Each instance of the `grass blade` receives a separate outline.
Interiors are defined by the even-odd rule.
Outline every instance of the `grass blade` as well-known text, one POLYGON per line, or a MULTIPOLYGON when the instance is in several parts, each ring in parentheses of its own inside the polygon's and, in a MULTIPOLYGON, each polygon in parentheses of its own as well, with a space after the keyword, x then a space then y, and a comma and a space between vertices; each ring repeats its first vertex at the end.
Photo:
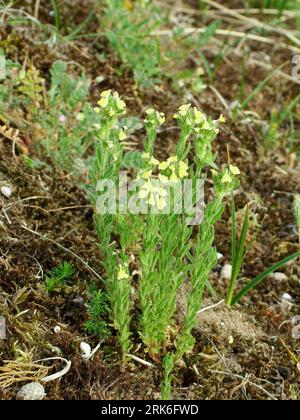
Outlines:
POLYGON ((232 306, 239 302, 247 293, 258 285, 267 277, 275 271, 283 266, 292 260, 300 257, 300 251, 289 256, 278 262, 257 276, 252 280, 233 298, 231 304, 232 306))
POLYGON ((232 262, 232 273, 231 277, 230 284, 226 300, 227 305, 231 306, 235 287, 240 270, 246 255, 245 249, 245 245, 249 224, 249 210, 248 206, 247 206, 240 237, 237 248, 234 260, 232 262))

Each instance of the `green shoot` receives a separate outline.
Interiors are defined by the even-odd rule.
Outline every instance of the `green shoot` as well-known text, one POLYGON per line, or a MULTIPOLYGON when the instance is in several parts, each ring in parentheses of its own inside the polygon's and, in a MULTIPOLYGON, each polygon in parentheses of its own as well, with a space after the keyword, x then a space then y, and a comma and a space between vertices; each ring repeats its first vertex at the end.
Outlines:
POLYGON ((90 319, 84 324, 86 331, 93 334, 103 340, 108 337, 109 333, 108 325, 104 318, 106 318, 109 312, 108 299, 106 295, 102 290, 98 290, 93 292, 92 297, 90 301, 87 306, 88 311, 90 319))
POLYGON ((238 277, 247 252, 246 241, 249 224, 249 210, 247 206, 246 211, 244 218, 241 232, 239 240, 237 242, 236 223, 236 214, 234 198, 232 193, 231 200, 232 229, 232 241, 231 239, 232 247, 231 251, 232 263, 232 272, 228 291, 226 299, 226 303, 230 306, 231 304, 238 277))
POLYGON ((48 293, 51 293, 60 289, 71 281, 72 277, 73 276, 75 272, 75 268, 74 267, 71 263, 65 261, 59 265, 46 275, 45 282, 45 288, 48 293))
POLYGON ((231 302, 231 306, 235 305, 237 303, 250 291, 254 288, 258 286, 261 282, 271 274, 285 265, 291 261, 300 257, 300 252, 297 252, 283 259, 264 271, 264 272, 260 274, 250 281, 247 286, 246 286, 234 296, 231 302))
POLYGON ((174 361, 175 359, 173 354, 168 353, 164 358, 163 362, 164 372, 164 380, 162 384, 161 393, 163 401, 164 400, 169 400, 171 395, 172 383, 173 376, 172 374, 174 367, 174 361))
POLYGON ((231 277, 226 299, 226 303, 228 306, 232 306, 239 302, 246 294, 262 282, 268 276, 289 262, 300 257, 300 252, 297 252, 287 257, 268 268, 249 282, 245 287, 236 294, 235 292, 241 268, 249 248, 246 246, 246 240, 249 224, 249 211, 247 206, 243 222, 242 228, 239 240, 237 240, 236 227, 236 214, 234 198, 232 193, 231 202, 232 232, 231 245, 232 269, 231 277))

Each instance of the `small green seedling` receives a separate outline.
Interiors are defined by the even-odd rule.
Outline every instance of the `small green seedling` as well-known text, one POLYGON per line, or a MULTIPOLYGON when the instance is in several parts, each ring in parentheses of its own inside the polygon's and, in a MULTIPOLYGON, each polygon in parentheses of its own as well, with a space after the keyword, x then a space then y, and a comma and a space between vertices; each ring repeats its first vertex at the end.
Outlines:
POLYGON ((70 283, 71 279, 75 272, 75 268, 74 267, 71 263, 65 261, 52 270, 46 275, 45 282, 45 288, 48 293, 51 293, 55 291, 59 290, 64 286, 70 283))
POLYGON ((88 311, 90 319, 86 322, 84 326, 87 332, 91 333, 103 340, 108 337, 109 333, 107 322, 105 320, 107 317, 109 312, 108 299, 105 293, 101 290, 97 290, 92 293, 91 299, 87 306, 88 311))

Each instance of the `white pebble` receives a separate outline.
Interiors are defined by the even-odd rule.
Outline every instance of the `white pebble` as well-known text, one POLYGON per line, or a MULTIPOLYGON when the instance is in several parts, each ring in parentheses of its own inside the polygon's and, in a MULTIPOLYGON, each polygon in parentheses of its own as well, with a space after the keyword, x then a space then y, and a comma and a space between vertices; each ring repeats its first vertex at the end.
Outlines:
POLYGON ((221 272, 221 278, 227 280, 229 280, 231 278, 232 270, 232 265, 230 264, 225 264, 222 269, 221 272))
POLYGON ((277 281, 284 281, 288 280, 288 276, 285 274, 280 272, 276 272, 272 274, 269 277, 277 281))
POLYGON ((80 348, 82 352, 82 357, 85 359, 89 358, 91 354, 91 348, 89 344, 85 342, 81 342, 80 344, 80 348))
POLYGON ((289 302, 293 302, 293 300, 292 296, 288 293, 283 293, 281 297, 281 299, 286 301, 289 302))
POLYGON ((6 198, 10 198, 10 197, 12 193, 12 191, 10 187, 6 186, 1 186, 1 191, 2 195, 6 197, 6 198))
POLYGON ((57 334, 61 331, 61 327, 57 325, 58 326, 55 326, 53 330, 55 334, 57 334))
POLYGON ((46 394, 44 388, 40 383, 36 382, 31 382, 21 387, 16 396, 17 401, 18 400, 42 400, 46 394))
POLYGON ((217 253, 217 259, 219 260, 223 258, 225 256, 221 253, 217 253))

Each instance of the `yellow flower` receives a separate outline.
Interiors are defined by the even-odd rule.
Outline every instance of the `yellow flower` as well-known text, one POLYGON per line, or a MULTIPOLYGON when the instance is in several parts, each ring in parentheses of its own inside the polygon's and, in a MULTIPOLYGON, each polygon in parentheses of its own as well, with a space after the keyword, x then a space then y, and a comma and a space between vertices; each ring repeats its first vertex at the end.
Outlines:
POLYGON ((165 122, 165 116, 162 114, 160 114, 159 123, 162 124, 165 122))
POLYGON ((159 169, 162 170, 166 170, 169 166, 168 162, 166 161, 164 161, 159 164, 159 169))
POLYGON ((98 114, 100 113, 100 108, 98 107, 94 107, 94 111, 98 114))
POLYGON ((141 177, 145 179, 149 179, 152 173, 152 171, 148 170, 150 171, 144 171, 141 176, 141 177))
POLYGON ((188 166, 185 162, 181 161, 179 164, 179 177, 182 178, 188 175, 188 166))
POLYGON ((150 164, 153 165, 157 166, 157 164, 158 166, 160 162, 152 156, 150 160, 150 164))
POLYGON ((221 182, 225 184, 225 183, 229 183, 233 180, 232 179, 229 173, 227 171, 223 176, 221 180, 221 182))
POLYGON ((169 165, 174 162, 177 162, 178 160, 177 156, 170 156, 167 160, 168 165, 169 165))
POLYGON ((173 116, 174 119, 178 119, 179 117, 179 116, 176 112, 173 116))
POLYGON ((212 128, 210 124, 209 124, 207 120, 206 120, 203 125, 202 128, 202 129, 207 130, 211 130, 212 128))
POLYGON ((204 118, 204 116, 202 112, 196 109, 198 108, 194 107, 194 111, 195 123, 198 124, 202 122, 204 118))
POLYGON ((126 268, 121 265, 119 265, 119 269, 117 277, 118 280, 122 280, 130 278, 129 277, 129 276, 126 271, 125 269, 126 268))
POLYGON ((230 172, 234 175, 239 175, 240 173, 240 171, 238 167, 236 166, 230 165, 229 170, 230 168, 230 172))
POLYGON ((191 106, 191 104, 183 104, 185 105, 181 105, 179 108, 179 114, 182 116, 186 116, 188 111, 191 106))
POLYGON ((108 98, 106 97, 110 96, 111 92, 110 88, 109 90, 102 91, 100 95, 102 98, 108 98))
POLYGON ((119 132, 119 140, 122 141, 126 139, 127 137, 123 129, 122 128, 119 132))
POLYGON ((225 123, 226 121, 225 117, 224 117, 222 113, 219 118, 219 122, 221 123, 225 123))
POLYGON ((217 176, 218 175, 218 171, 214 169, 211 169, 211 172, 213 176, 217 176))
POLYGON ((98 105, 103 108, 104 108, 108 105, 109 97, 108 95, 107 97, 103 97, 98 101, 98 105))
POLYGON ((173 172, 169 179, 171 182, 177 182, 178 180, 178 179, 177 175, 173 172))

